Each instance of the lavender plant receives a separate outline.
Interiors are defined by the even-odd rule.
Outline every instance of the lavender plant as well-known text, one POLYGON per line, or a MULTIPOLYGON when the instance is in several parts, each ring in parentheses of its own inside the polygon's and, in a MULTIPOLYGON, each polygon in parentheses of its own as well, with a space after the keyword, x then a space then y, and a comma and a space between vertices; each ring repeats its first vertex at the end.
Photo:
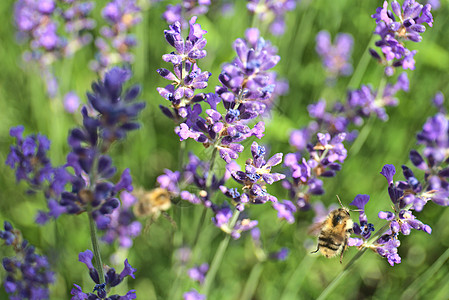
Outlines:
MULTIPOLYGON (((105 285, 116 286, 131 268, 125 261, 125 270, 119 277, 111 268, 104 277, 96 229, 107 230, 104 239, 111 244, 118 237, 123 247, 129 247, 132 243, 131 237, 135 237, 140 231, 140 224, 131 221, 134 216, 129 210, 130 204, 125 202, 121 210, 117 211, 120 205, 118 193, 123 190, 132 191, 132 181, 129 169, 124 170, 118 182, 114 184, 108 180, 116 173, 116 169, 112 164, 112 160, 106 153, 114 142, 125 138, 128 132, 140 128, 136 120, 139 113, 145 106, 144 102, 134 103, 141 89, 136 85, 123 92, 123 84, 130 79, 131 73, 128 69, 114 68, 105 74, 105 78, 92 84, 93 93, 86 93, 90 106, 82 108, 83 127, 72 129, 67 140, 72 151, 67 155, 67 163, 63 166, 54 169, 46 155, 49 148, 49 141, 42 135, 33 135, 22 138, 23 126, 12 128, 10 134, 17 139, 17 146, 12 146, 6 162, 11 168, 16 169, 17 181, 26 180, 33 191, 42 190, 48 202, 48 212, 40 211, 36 219, 37 224, 44 224, 52 218, 56 219, 62 214, 80 214, 87 211, 90 227, 92 244, 95 255, 96 269, 89 268, 91 272, 97 272, 94 281, 101 286, 96 293, 102 299, 106 296, 105 285), (66 185, 70 185, 70 191, 65 190, 66 185)), ((73 290, 74 299, 85 299, 89 296, 78 287, 73 290)), ((135 299, 135 294, 129 292, 126 299, 135 299)), ((84 256, 93 257, 90 249, 84 256)), ((84 261, 88 267, 93 265, 85 260, 84 261)))
POLYGON ((413 214, 422 211, 424 207, 429 201, 442 206, 449 206, 449 197, 446 160, 448 143, 448 119, 441 112, 427 120, 422 129, 417 135, 418 144, 426 145, 423 151, 427 163, 419 152, 415 150, 410 150, 410 159, 413 165, 424 172, 423 180, 418 180, 411 169, 403 164, 402 169, 405 180, 394 182, 393 177, 397 171, 393 165, 388 164, 383 167, 381 173, 388 181, 388 193, 393 204, 393 211, 380 211, 378 217, 389 222, 377 234, 375 239, 370 239, 370 233, 373 229, 372 224, 367 223, 367 218, 364 212, 364 208, 370 197, 365 195, 364 199, 355 198, 352 204, 360 208, 360 225, 356 224, 354 232, 360 238, 352 238, 349 243, 350 246, 356 246, 360 249, 367 248, 372 249, 382 256, 387 258, 391 266, 402 262, 397 250, 400 245, 399 235, 410 235, 411 229, 420 230, 429 234, 433 231, 430 226, 423 223, 413 214))
MULTIPOLYGON (((312 208, 317 222, 332 210, 317 200, 328 191, 325 178, 341 175, 340 170, 358 152, 348 147, 352 142, 363 145, 374 119, 388 121, 387 107, 399 105, 400 94, 414 88, 406 73, 396 73, 396 68, 401 67, 409 72, 415 68, 415 51, 406 43, 421 41, 425 22, 432 28, 431 4, 422 5, 413 0, 386 3, 374 13, 378 50, 366 50, 382 64, 384 75, 377 86, 366 83, 332 104, 321 98, 304 109, 312 119, 307 125, 292 132, 290 138, 292 153, 277 153, 283 147, 282 134, 288 125, 303 123, 299 100, 291 105, 295 119, 279 117, 274 102, 288 87, 272 69, 281 62, 276 46, 260 36, 264 29, 248 28, 244 37, 234 41, 235 58, 217 68, 222 58, 230 56, 216 47, 217 39, 227 42, 219 27, 230 20, 215 22, 214 5, 209 1, 179 1, 168 6, 162 17, 171 24, 164 34, 173 51, 161 57, 170 67, 157 69, 158 74, 170 83, 156 90, 168 103, 160 107, 162 113, 173 121, 180 148, 178 168, 170 170, 164 158, 173 156, 153 151, 169 139, 159 139, 166 124, 156 116, 148 116, 156 122, 146 120, 142 144, 135 144, 140 151, 124 154, 141 167, 137 181, 142 188, 134 188, 130 168, 118 174, 111 157, 111 151, 124 151, 114 145, 140 126, 137 119, 145 105, 136 101, 140 87, 123 88, 131 75, 130 70, 116 67, 107 71, 112 64, 134 61, 131 49, 139 42, 131 33, 136 23, 152 15, 143 2, 114 0, 97 9, 107 24, 100 31, 101 37, 95 39, 97 55, 90 65, 101 76, 87 95, 87 104, 81 109, 82 125, 69 131, 68 141, 69 153, 64 164, 55 166, 49 158, 50 140, 41 134, 24 135, 24 126, 11 127, 10 136, 16 139, 5 162, 15 171, 16 181, 28 184, 28 194, 43 193, 48 209, 38 211, 36 222, 42 226, 64 214, 88 216, 93 249, 79 253, 79 261, 86 265, 93 284, 80 283, 80 278, 65 281, 79 283, 69 287, 72 299, 137 299, 137 290, 145 290, 139 297, 198 299, 221 297, 245 299, 275 297, 283 289, 281 300, 296 298, 303 289, 307 296, 323 299, 361 256, 370 248, 392 266, 406 260, 399 246, 414 229, 431 235, 433 223, 425 224, 426 216, 420 213, 433 204, 449 206, 447 154, 449 125, 442 92, 432 100, 439 113, 427 120, 417 138, 424 149, 409 152, 413 167, 402 166, 403 181, 394 180, 395 167, 387 163, 380 172, 387 180, 392 210, 378 212, 379 221, 374 221, 370 213, 381 200, 359 193, 350 204, 357 209, 358 218, 348 245, 359 250, 332 283, 319 296, 313 286, 322 288, 338 269, 330 268, 306 288, 301 283, 314 277, 307 272, 316 259, 303 253, 301 245, 311 213, 304 212, 312 208), (102 262, 100 246, 125 266, 120 273, 102 262), (288 281, 268 292, 266 275, 288 281), (138 277, 149 281, 126 284, 126 276, 134 277, 136 270, 129 264, 128 259, 139 268, 138 277), (288 258, 288 263, 300 260, 293 274, 279 262, 288 258), (153 171, 166 168, 152 187, 153 171), (208 91, 212 77, 219 84, 208 91), (204 57, 209 70, 200 70, 204 57), (282 181, 282 191, 271 184, 282 181), (147 225, 143 230, 141 221, 147 217, 147 225), (267 130, 275 133, 263 140, 267 130), (272 114, 276 123, 268 125, 272 114), (145 135, 154 130, 155 137, 145 135), (219 76, 211 77, 218 68, 219 76), (144 238, 133 240, 142 233, 144 238)), ((36 47, 29 56, 41 59, 47 68, 42 74, 50 87, 57 87, 56 78, 52 77, 51 62, 73 53, 88 41, 95 22, 89 17, 94 4, 80 1, 34 1, 22 0, 16 5, 23 25, 29 17, 38 18, 37 26, 23 33, 36 47), (65 34, 58 24, 67 24, 65 34)), ((4 258, 5 288, 11 299, 50 299, 49 284, 66 275, 52 272, 45 257, 38 255, 6 221, 0 237, 15 248, 16 258, 4 258)), ((337 83, 338 77, 352 74, 351 51, 357 45, 349 35, 338 34, 333 45, 328 31, 321 31, 316 37, 316 51, 322 60, 328 78, 337 83)), ((247 1, 247 9, 254 14, 252 25, 270 26, 271 34, 280 35, 286 31, 285 12, 295 9, 297 1, 247 1)), ((321 16, 321 3, 302 3, 300 9, 305 11, 294 28, 298 37, 291 41, 279 40, 280 54, 293 51, 316 23, 314 12, 321 16)), ((67 112, 76 112, 80 103, 75 93, 68 93, 64 101, 67 112)), ((59 219, 54 225, 56 240, 62 230, 59 219)), ((298 89, 295 84, 294 94, 309 95, 309 89, 298 89)), ((44 243, 53 238, 47 236, 48 225, 42 228, 44 243)), ((345 296, 358 283, 350 281, 345 296)), ((308 83, 301 70, 295 76, 308 83)), ((144 23, 153 26, 161 22, 156 19, 144 23)), ((156 51, 157 45, 140 50, 156 51)), ((360 71, 356 66, 354 74, 360 79, 360 71)), ((292 72, 299 71, 287 63, 292 72)), ((360 296, 369 297, 360 289, 360 296)), ((150 34, 156 30, 145 28, 150 34)))
POLYGON ((136 271, 128 262, 127 258, 124 263, 124 268, 120 274, 117 274, 114 268, 110 268, 106 266, 106 272, 104 281, 100 279, 102 272, 100 272, 92 265, 93 253, 89 250, 79 253, 79 261, 85 264, 89 270, 89 274, 91 278, 96 284, 92 293, 84 293, 79 285, 75 284, 71 292, 73 296, 71 300, 94 299, 118 299, 127 300, 136 299, 135 290, 130 290, 124 296, 114 295, 109 295, 109 289, 118 285, 128 276, 135 278, 134 272, 136 271))
POLYGON ((422 38, 420 34, 424 32, 426 29, 423 23, 427 23, 431 28, 433 24, 433 18, 431 12, 431 4, 424 5, 420 4, 414 0, 405 0, 401 7, 397 1, 392 1, 391 5, 392 11, 388 9, 388 1, 384 2, 382 7, 379 7, 372 16, 376 21, 376 25, 375 34, 379 35, 381 39, 376 42, 376 46, 380 48, 382 56, 374 49, 370 49, 370 54, 385 66, 385 74, 389 76, 393 75, 395 67, 414 70, 415 61, 414 57, 417 51, 407 49, 404 43, 406 41, 421 42, 422 38))

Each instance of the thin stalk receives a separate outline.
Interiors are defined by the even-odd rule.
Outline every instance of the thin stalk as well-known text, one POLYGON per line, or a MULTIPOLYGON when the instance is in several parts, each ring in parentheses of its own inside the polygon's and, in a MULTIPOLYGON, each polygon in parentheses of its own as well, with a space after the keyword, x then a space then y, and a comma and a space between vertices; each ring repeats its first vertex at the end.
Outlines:
POLYGON ((289 276, 289 280, 285 286, 280 299, 282 300, 295 299, 306 277, 307 271, 311 269, 312 266, 316 260, 316 257, 310 255, 306 255, 298 265, 291 276, 289 276))
POLYGON ((258 285, 259 279, 262 273, 263 269, 263 262, 259 261, 253 267, 247 280, 241 296, 240 299, 243 300, 251 300, 258 285))
POLYGON ((217 154, 218 150, 217 147, 214 147, 211 157, 209 165, 209 167, 206 182, 206 186, 208 190, 208 194, 209 194, 212 181, 214 173, 213 171, 217 154))
MULTIPOLYGON (((363 128, 360 134, 352 146, 350 150, 352 154, 353 155, 357 154, 367 139, 371 130, 373 127, 373 123, 375 118, 372 115, 368 120, 366 124, 363 128)), ((384 75, 381 79, 379 83, 379 86, 377 92, 376 97, 374 101, 376 102, 380 102, 383 98, 383 94, 385 89, 386 83, 386 76, 384 75)))
POLYGON ((369 63, 371 57, 369 53, 369 50, 370 46, 374 41, 376 37, 374 34, 373 34, 364 51, 362 56, 359 61, 355 70, 348 84, 348 88, 353 88, 358 87, 369 63))
POLYGON ((358 136, 352 145, 349 151, 350 151, 352 156, 354 156, 359 152, 361 148, 364 144, 368 137, 373 127, 373 125, 375 118, 371 116, 363 127, 358 136))
POLYGON ((366 252, 367 248, 364 248, 357 253, 345 267, 341 273, 331 282, 319 296, 316 300, 322 300, 326 298, 329 294, 342 280, 347 274, 349 270, 356 261, 366 252))
POLYGON ((204 223, 207 211, 207 207, 205 206, 204 205, 202 212, 201 217, 198 223, 197 228, 195 235, 195 237, 192 244, 192 249, 194 249, 198 241, 200 234, 202 228, 204 223))
POLYGON ((103 266, 100 252, 98 238, 96 230, 96 226, 91 213, 90 208, 87 213, 89 218, 90 233, 93 251, 94 256, 95 260, 95 268, 97 269, 99 276, 100 284, 104 282, 105 280, 103 270, 103 266))
MULTIPOLYGON (((226 234, 225 238, 221 241, 218 247, 214 257, 211 264, 210 268, 206 275, 202 291, 202 293, 207 298, 210 291, 211 286, 214 281, 217 272, 219 268, 225 252, 229 243, 230 239, 230 234, 226 234)), ((229 224, 229 228, 233 228, 239 216, 240 211, 236 210, 229 224)))

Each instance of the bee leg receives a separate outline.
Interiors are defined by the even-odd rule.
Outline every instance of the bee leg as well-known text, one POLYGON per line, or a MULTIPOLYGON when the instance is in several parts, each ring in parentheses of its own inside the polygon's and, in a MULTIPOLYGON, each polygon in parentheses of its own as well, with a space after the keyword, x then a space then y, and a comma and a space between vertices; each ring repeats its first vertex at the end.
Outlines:
POLYGON ((311 252, 311 253, 315 253, 319 251, 320 246, 318 243, 317 248, 316 250, 311 252))
POLYGON ((340 263, 342 264, 343 255, 345 250, 346 250, 347 246, 347 244, 348 238, 346 238, 344 242, 344 245, 340 255, 340 263))

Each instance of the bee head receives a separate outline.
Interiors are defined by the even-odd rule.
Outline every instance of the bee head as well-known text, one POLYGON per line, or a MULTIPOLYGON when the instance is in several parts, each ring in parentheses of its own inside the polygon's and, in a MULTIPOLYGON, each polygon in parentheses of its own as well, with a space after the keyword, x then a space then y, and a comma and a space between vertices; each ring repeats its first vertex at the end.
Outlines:
POLYGON ((332 220, 333 226, 337 226, 337 225, 342 223, 350 218, 349 210, 345 208, 339 208, 335 210, 333 216, 332 215, 332 220))

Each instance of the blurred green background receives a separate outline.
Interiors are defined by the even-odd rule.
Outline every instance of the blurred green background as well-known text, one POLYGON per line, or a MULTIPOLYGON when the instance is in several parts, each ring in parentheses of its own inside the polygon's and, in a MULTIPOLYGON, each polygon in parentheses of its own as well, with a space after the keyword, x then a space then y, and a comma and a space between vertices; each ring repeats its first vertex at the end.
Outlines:
MULTIPOLYGON (((382 1, 348 1, 303 0, 287 16, 287 30, 283 36, 274 37, 261 26, 262 35, 278 47, 281 61, 275 68, 280 77, 289 80, 290 91, 277 102, 261 143, 269 146, 271 153, 293 151, 288 142, 289 132, 310 122, 306 106, 322 97, 330 103, 345 97, 348 88, 357 88, 362 84, 378 86, 383 70, 373 59, 368 59, 366 67, 361 64, 358 78, 340 78, 333 87, 326 87, 325 73, 315 49, 315 36, 319 30, 328 30, 333 38, 339 32, 351 33, 355 41, 352 59, 355 70, 369 46, 373 47, 372 32, 376 24, 370 17, 382 1)), ((336 193, 347 206, 357 194, 370 194, 371 200, 366 207, 369 220, 379 229, 383 224, 377 217, 377 211, 390 209, 386 180, 378 173, 384 164, 409 165, 408 152, 417 146, 415 136, 427 118, 436 112, 430 101, 438 90, 449 96, 449 38, 447 34, 449 1, 443 0, 440 9, 434 12, 434 26, 425 32, 421 43, 408 43, 408 48, 417 50, 415 71, 408 71, 411 92, 398 94, 400 106, 388 109, 389 121, 371 120, 365 130, 366 138, 348 146, 348 157, 337 177, 324 180, 325 196, 313 199, 329 205, 336 203, 336 193)), ((245 288, 255 288, 252 299, 314 299, 328 286, 357 251, 351 248, 345 254, 343 265, 336 259, 328 259, 308 253, 315 248, 316 239, 307 235, 307 228, 311 223, 313 212, 298 212, 296 222, 291 225, 277 219, 275 211, 268 205, 248 208, 250 218, 259 220, 265 251, 272 252, 286 246, 291 250, 287 260, 280 262, 268 261, 258 265, 249 234, 229 244, 209 299, 241 299, 245 288), (251 270, 254 276, 260 274, 258 282, 252 282, 249 277, 251 270)), ((88 68, 88 63, 94 56, 95 50, 92 44, 68 58, 53 65, 61 90, 60 96, 52 100, 47 98, 40 73, 33 66, 22 62, 21 54, 26 47, 16 42, 12 17, 13 1, 1 1, 0 15, 4 21, 0 29, 0 55, 2 68, 0 74, 0 161, 4 163, 13 139, 9 137, 9 127, 21 124, 25 126, 25 134, 41 132, 52 140, 50 155, 54 165, 63 164, 68 150, 66 140, 69 129, 80 124, 81 116, 63 111, 61 96, 71 90, 76 91, 83 101, 97 75, 88 68)), ((431 203, 416 217, 433 228, 432 235, 415 231, 408 237, 401 237, 401 264, 391 267, 385 259, 374 253, 365 253, 330 295, 329 299, 449 299, 449 293, 449 210, 431 203)), ((140 118, 142 128, 130 134, 125 142, 114 146, 111 155, 119 171, 130 167, 135 185, 150 189, 154 187, 156 178, 167 168, 174 170, 178 168, 179 138, 173 131, 174 124, 160 113, 158 106, 167 102, 155 90, 168 83, 155 72, 160 67, 171 68, 160 57, 172 51, 162 33, 168 26, 161 17, 168 0, 151 5, 144 3, 143 20, 134 30, 138 39, 132 82, 142 84, 143 90, 140 98, 148 103, 140 118)), ((51 287, 52 299, 68 299, 74 282, 89 291, 93 286, 84 265, 78 262, 78 253, 90 247, 87 215, 65 216, 42 227, 37 227, 34 222, 36 211, 46 207, 43 195, 25 195, 26 186, 15 182, 14 172, 1 162, 0 189, 0 220, 9 220, 42 253, 48 255, 57 274, 56 284, 51 287)), ((192 244, 202 209, 184 202, 169 211, 170 215, 181 212, 183 216, 175 229, 166 218, 161 217, 137 238, 129 252, 117 252, 118 247, 102 245, 103 261, 121 271, 124 263, 114 264, 113 254, 120 257, 119 262, 128 257, 132 266, 137 268, 136 279, 127 281, 128 286, 137 290, 137 299, 181 299, 181 293, 199 287, 187 277, 186 270, 175 263, 177 246, 192 244)), ((258 24, 246 10, 244 1, 235 1, 234 14, 221 16, 221 1, 213 1, 213 5, 207 15, 199 17, 198 22, 207 32, 207 57, 199 61, 199 68, 213 72, 206 92, 213 92, 223 63, 231 61, 235 55, 231 45, 252 24, 258 24)), ((212 216, 208 214, 198 244, 187 267, 211 261, 224 234, 209 221, 212 216)), ((212 152, 188 140, 187 149, 206 161, 212 152)), ((289 199, 279 183, 268 189, 280 199, 289 199)), ((94 14, 100 28, 102 4, 97 2, 94 14)), ((247 147, 239 161, 243 163, 250 155, 247 147)), ((0 256, 11 255, 6 247, 0 247, 0 256)), ((224 162, 218 161, 217 172, 223 171, 224 162)), ((116 292, 124 292, 127 286, 123 285, 116 292)), ((2 287, 0 299, 7 297, 2 287)), ((422 178, 422 173, 416 171, 417 178, 422 178)), ((5 272, 1 269, 0 278, 4 278, 5 272)), ((399 173, 394 179, 403 179, 399 173)))

